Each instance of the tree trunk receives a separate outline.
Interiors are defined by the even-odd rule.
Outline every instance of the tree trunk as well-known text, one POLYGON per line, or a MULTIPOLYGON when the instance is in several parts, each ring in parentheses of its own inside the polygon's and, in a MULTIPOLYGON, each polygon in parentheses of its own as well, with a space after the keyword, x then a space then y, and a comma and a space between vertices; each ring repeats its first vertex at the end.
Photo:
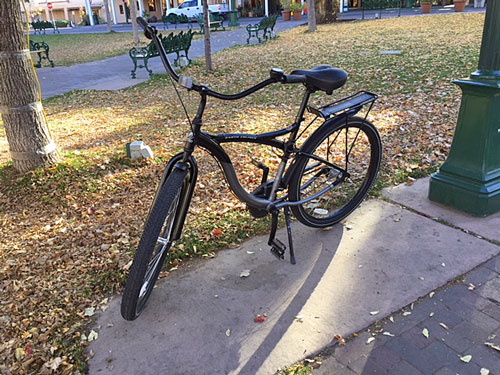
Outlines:
POLYGON ((309 32, 313 32, 317 30, 316 19, 316 11, 315 0, 309 0, 307 1, 308 11, 308 22, 309 32))
POLYGON ((207 0, 203 0, 204 27, 204 36, 205 52, 206 66, 207 70, 211 71, 215 70, 213 68, 211 52, 210 29, 208 2, 207 0))
POLYGON ((335 21, 337 17, 338 9, 338 5, 337 0, 316 0, 315 6, 316 16, 316 20, 318 24, 329 23, 335 21))
MULTIPOLYGON (((109 0, 103 0, 104 4, 105 11, 107 23, 107 30, 108 32, 112 32, 112 24, 111 13, 109 7, 109 0)), ((113 1, 115 0, 111 0, 113 1)))
POLYGON ((40 167, 50 166, 56 164, 59 158, 55 144, 48 129, 33 70, 31 58, 22 26, 20 6, 19 0, 0 0, 0 112, 2 116, 14 168, 21 173, 40 167))
MULTIPOLYGON (((136 0, 130 0, 131 21, 132 22, 134 43, 136 44, 136 45, 140 43, 138 28, 136 19, 137 17, 137 5, 136 0)), ((143 0, 138 0, 141 1, 143 0)))

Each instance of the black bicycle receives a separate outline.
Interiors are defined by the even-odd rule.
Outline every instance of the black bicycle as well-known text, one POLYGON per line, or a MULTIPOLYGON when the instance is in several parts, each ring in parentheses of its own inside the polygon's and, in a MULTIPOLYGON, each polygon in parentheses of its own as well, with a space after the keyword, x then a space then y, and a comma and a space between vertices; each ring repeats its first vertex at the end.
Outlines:
POLYGON ((270 78, 240 93, 231 95, 219 93, 203 85, 196 84, 193 79, 183 75, 178 76, 170 64, 158 36, 156 28, 147 24, 141 17, 138 22, 144 29, 146 37, 153 40, 159 50, 162 61, 171 78, 185 89, 199 93, 200 99, 196 115, 190 123, 191 129, 183 151, 172 158, 167 165, 149 213, 124 291, 121 306, 122 316, 128 320, 135 320, 142 311, 162 268, 170 248, 180 237, 197 178, 198 171, 196 160, 192 154, 197 146, 206 149, 219 163, 231 190, 241 201, 245 202, 252 215, 256 217, 272 216, 269 244, 274 255, 283 260, 287 247, 275 237, 280 209, 284 211, 288 237, 288 247, 291 263, 295 263, 290 216, 292 212, 299 221, 308 226, 318 228, 331 226, 348 216, 362 201, 376 178, 381 160, 381 141, 377 129, 365 119, 378 95, 363 91, 319 108, 307 104, 312 93, 322 91, 329 95, 345 84, 348 76, 344 70, 322 64, 310 70, 294 70, 288 75, 279 69, 271 69, 270 78), (201 131, 203 114, 208 97, 226 100, 238 100, 274 83, 289 84, 302 83, 305 87, 305 92, 294 123, 283 129, 262 134, 214 134, 201 131), (261 162, 255 164, 264 171, 260 186, 250 193, 245 190, 238 179, 230 158, 221 145, 230 142, 246 142, 269 146, 279 150, 281 161, 274 179, 268 180, 269 168, 261 162), (299 149, 296 143, 306 110, 316 116, 306 129, 317 119, 323 119, 322 123, 305 141, 299 149), (363 117, 355 116, 366 106, 363 117), (277 139, 289 135, 285 141, 277 139))

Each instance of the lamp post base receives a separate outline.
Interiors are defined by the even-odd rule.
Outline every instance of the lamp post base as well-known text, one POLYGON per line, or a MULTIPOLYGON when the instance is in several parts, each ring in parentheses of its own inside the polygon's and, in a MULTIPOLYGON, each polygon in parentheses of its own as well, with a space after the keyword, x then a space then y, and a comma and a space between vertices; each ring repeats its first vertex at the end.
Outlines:
POLYGON ((482 80, 474 78, 466 79, 453 82, 461 87, 463 94, 458 121, 452 145, 447 159, 438 172, 432 175, 430 183, 429 199, 458 209, 477 216, 487 216, 500 210, 500 80, 492 79, 482 80))

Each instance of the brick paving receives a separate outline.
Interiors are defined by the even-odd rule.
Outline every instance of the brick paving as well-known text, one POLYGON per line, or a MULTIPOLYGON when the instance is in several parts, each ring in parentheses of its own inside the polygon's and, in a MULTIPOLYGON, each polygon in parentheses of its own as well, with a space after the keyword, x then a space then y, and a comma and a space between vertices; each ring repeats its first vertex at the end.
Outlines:
POLYGON ((500 346, 500 255, 494 258, 461 277, 455 282, 423 298, 411 305, 372 326, 348 340, 344 346, 337 345, 321 358, 321 366, 313 370, 314 375, 358 374, 431 375, 478 375, 489 370, 489 375, 500 375, 500 352, 485 345, 486 341, 500 346), (460 357, 471 356, 470 362, 466 363, 460 357), (367 339, 374 337, 376 339, 367 345, 367 339), (424 328, 428 331, 428 338, 423 335, 424 328))

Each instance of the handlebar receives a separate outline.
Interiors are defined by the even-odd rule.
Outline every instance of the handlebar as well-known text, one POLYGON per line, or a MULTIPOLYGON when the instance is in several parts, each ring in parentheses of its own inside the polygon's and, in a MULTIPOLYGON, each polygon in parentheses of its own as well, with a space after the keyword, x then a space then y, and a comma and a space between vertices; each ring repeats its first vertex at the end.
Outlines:
POLYGON ((136 22, 143 28, 145 37, 149 39, 152 39, 156 46, 163 64, 170 75, 174 80, 189 90, 193 90, 223 100, 237 100, 249 95, 271 84, 279 82, 283 84, 301 83, 305 83, 307 77, 303 75, 287 75, 280 69, 271 69, 270 78, 237 94, 225 94, 217 92, 203 85, 194 84, 190 78, 181 75, 181 79, 179 82, 179 76, 172 67, 158 35, 158 31, 155 27, 150 25, 141 17, 137 17, 136 22), (184 84, 184 82, 189 82, 189 85, 184 84))

